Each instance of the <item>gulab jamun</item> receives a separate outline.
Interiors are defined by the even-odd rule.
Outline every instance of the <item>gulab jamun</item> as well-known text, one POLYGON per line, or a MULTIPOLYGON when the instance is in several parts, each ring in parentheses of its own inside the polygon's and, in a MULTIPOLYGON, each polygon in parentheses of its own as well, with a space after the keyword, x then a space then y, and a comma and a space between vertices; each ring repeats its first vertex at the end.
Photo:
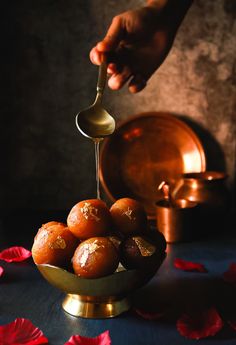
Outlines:
POLYGON ((147 234, 148 238, 150 238, 154 243, 159 251, 165 252, 167 245, 166 240, 163 234, 164 233, 162 233, 156 229, 150 229, 150 230, 147 234))
POLYGON ((128 198, 119 199, 111 206, 110 211, 112 218, 114 224, 117 230, 118 231, 127 236, 144 233, 146 229, 147 223, 147 216, 144 208, 142 204, 134 199, 128 198))
POLYGON ((118 251, 119 251, 119 250, 122 240, 121 238, 115 235, 109 235, 107 238, 111 241, 118 251))
POLYGON ((65 267, 69 264, 75 250, 78 245, 78 239, 71 233, 66 225, 62 223, 53 221, 42 225, 35 236, 34 241, 32 248, 32 255, 33 259, 36 264, 49 264, 61 267, 65 267))
POLYGON ((127 269, 133 269, 144 268, 151 269, 155 267, 158 263, 163 254, 159 251, 158 251, 156 246, 153 241, 146 237, 142 236, 133 236, 124 240, 121 245, 121 262, 123 266, 127 269))
POLYGON ((67 224, 71 232, 78 238, 84 240, 91 238, 91 237, 104 236, 107 234, 111 227, 111 216, 108 208, 105 203, 101 200, 97 199, 91 199, 82 201, 73 206, 67 218, 67 224))
POLYGON ((113 273, 117 269, 119 262, 119 256, 117 251, 115 247, 109 239, 105 237, 94 237, 84 241, 80 243, 76 250, 72 259, 72 263, 74 272, 78 275, 84 278, 98 278, 106 276, 113 273))

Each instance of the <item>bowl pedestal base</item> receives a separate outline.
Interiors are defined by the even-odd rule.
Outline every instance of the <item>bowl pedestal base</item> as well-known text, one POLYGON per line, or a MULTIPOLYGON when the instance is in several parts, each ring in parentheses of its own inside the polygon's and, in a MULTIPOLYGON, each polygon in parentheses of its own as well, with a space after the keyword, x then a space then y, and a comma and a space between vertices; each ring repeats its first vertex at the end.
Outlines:
POLYGON ((83 296, 75 294, 67 294, 65 298, 62 303, 62 306, 65 311, 70 314, 77 317, 90 318, 111 318, 117 316, 122 313, 129 310, 131 306, 131 303, 129 299, 125 297, 105 297, 83 296))

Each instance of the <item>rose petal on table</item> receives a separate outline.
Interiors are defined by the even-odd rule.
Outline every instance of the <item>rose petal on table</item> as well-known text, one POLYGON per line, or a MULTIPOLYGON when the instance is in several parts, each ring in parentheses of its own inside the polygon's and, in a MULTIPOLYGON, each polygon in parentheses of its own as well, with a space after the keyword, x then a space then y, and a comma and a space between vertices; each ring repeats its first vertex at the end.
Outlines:
POLYGON ((0 277, 3 275, 4 271, 3 267, 0 266, 0 277))
POLYGON ((187 261, 179 258, 175 258, 174 261, 174 267, 178 269, 191 272, 195 272, 206 273, 207 271, 207 270, 203 264, 195 262, 187 261))
POLYGON ((2 339, 1 345, 9 345, 11 344, 18 345, 22 344, 27 345, 31 345, 48 344, 48 340, 40 329, 34 326, 30 320, 23 318, 17 318, 12 322, 6 325, 0 326, 0 339, 2 339))
POLYGON ((221 318, 216 309, 212 307, 207 310, 196 313, 190 313, 192 314, 187 313, 183 314, 177 321, 177 329, 181 335, 187 338, 192 339, 199 339, 208 337, 213 336, 221 330, 223 326, 223 322, 221 318))
POLYGON ((3 260, 7 262, 19 262, 23 261, 27 259, 31 256, 31 251, 28 250, 23 247, 18 246, 15 246, 8 248, 0 252, 0 260, 3 260))
POLYGON ((149 320, 158 320, 162 318, 164 314, 164 311, 157 312, 149 311, 144 310, 139 308, 133 308, 133 310, 136 314, 140 316, 144 319, 149 320))
POLYGON ((236 262, 235 264, 234 262, 230 264, 228 269, 227 271, 223 273, 223 280, 228 283, 232 283, 232 284, 236 283, 236 262))
POLYGON ((103 333, 97 336, 98 337, 91 338, 78 335, 74 335, 63 345, 109 345, 111 344, 111 340, 110 335, 108 330, 103 333))

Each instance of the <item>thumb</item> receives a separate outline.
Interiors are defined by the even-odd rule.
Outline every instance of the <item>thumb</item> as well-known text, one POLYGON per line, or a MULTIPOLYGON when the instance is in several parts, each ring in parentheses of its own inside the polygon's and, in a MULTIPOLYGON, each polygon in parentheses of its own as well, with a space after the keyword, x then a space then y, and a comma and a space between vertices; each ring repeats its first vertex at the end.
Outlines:
POLYGON ((114 17, 110 26, 103 40, 104 41, 99 42, 96 47, 100 52, 109 52, 116 49, 123 38, 124 38, 125 34, 125 28, 122 16, 117 15, 119 16, 114 17))

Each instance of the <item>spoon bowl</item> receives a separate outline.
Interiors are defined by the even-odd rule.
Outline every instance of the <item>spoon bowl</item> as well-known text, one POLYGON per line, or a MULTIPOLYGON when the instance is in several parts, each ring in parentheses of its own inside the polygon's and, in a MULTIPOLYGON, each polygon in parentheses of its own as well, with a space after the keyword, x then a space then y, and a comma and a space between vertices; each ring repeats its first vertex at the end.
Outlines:
POLYGON ((103 61, 99 68, 99 72, 97 86, 97 93, 96 98, 94 102, 91 106, 77 114, 75 119, 76 125, 79 131, 86 137, 94 140, 95 139, 107 137, 113 133, 115 129, 115 121, 113 117, 102 107, 102 99, 106 81, 107 71, 107 64, 103 61))
POLYGON ((115 121, 113 117, 103 108, 102 108, 100 104, 94 103, 92 106, 82 111, 76 115, 76 125, 79 131, 86 137, 93 139, 102 138, 106 137, 110 135, 114 132, 115 128, 115 121))

